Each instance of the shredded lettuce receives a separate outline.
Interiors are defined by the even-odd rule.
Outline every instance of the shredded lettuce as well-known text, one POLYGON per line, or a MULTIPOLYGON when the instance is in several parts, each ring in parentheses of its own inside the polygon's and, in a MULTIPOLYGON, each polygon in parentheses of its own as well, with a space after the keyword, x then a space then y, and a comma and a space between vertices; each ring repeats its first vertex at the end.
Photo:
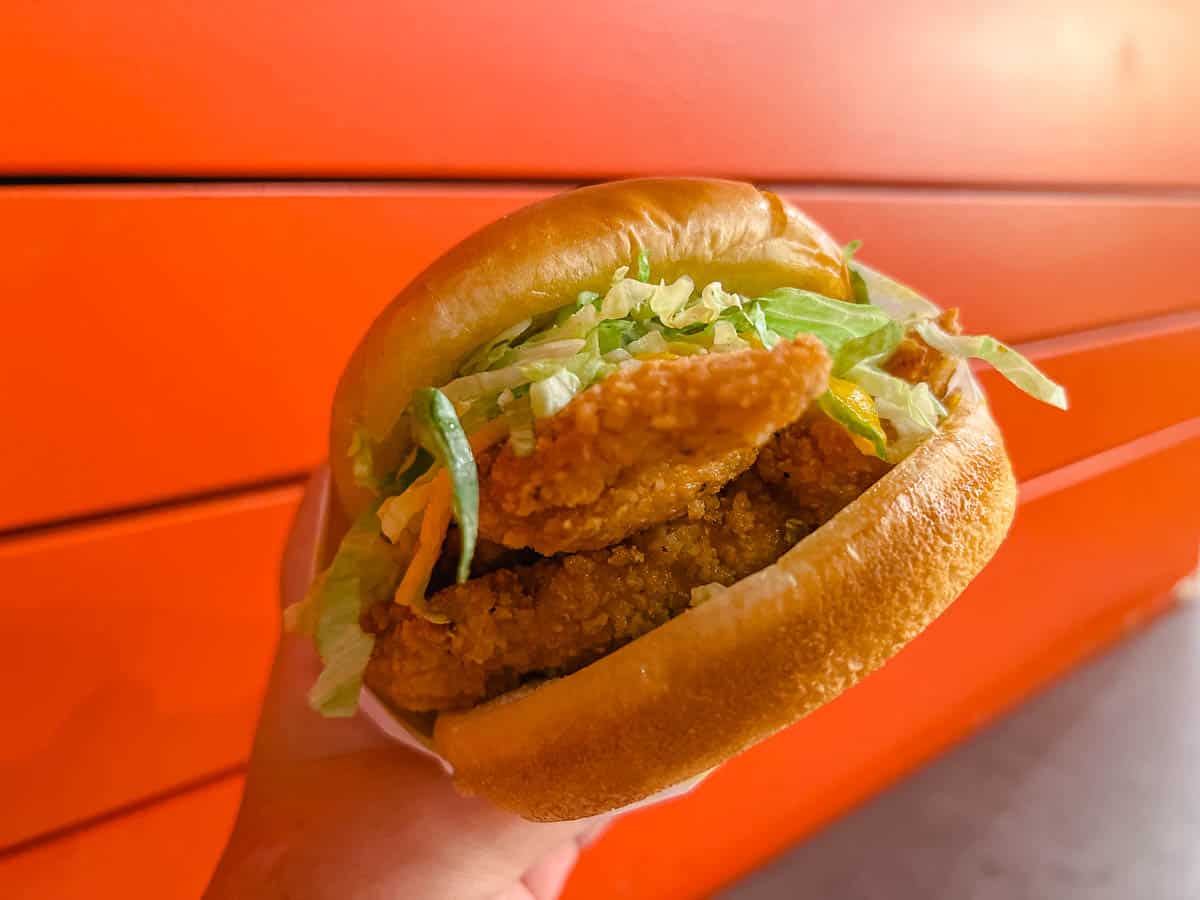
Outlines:
POLYGON ((501 398, 500 405, 509 429, 509 444, 515 456, 523 457, 532 454, 536 446, 536 439, 531 401, 528 387, 520 397, 514 392, 507 392, 507 396, 501 398))
POLYGON ((375 482, 373 454, 370 437, 366 430, 360 426, 354 429, 347 454, 352 460, 352 473, 355 484, 359 486, 374 491, 378 489, 375 482))
POLYGON ((862 275, 855 267, 850 265, 862 244, 862 240, 853 240, 846 244, 843 250, 843 257, 847 265, 855 303, 870 304, 870 294, 869 289, 862 275))
POLYGON ((423 448, 418 447, 412 456, 408 465, 380 480, 380 494, 385 497, 392 496, 403 492, 430 469, 434 461, 433 456, 423 448))
POLYGON ((433 388, 426 388, 415 391, 411 402, 416 440, 448 471, 452 488, 454 516, 458 524, 461 542, 461 549, 456 580, 461 584, 468 579, 477 537, 479 492, 477 471, 474 456, 453 404, 441 391, 433 388))
POLYGON ((873 306, 850 303, 825 297, 814 292, 790 288, 780 288, 760 299, 767 327, 778 335, 790 340, 802 333, 812 334, 824 343, 831 356, 836 357, 842 346, 852 340, 863 337, 888 325, 890 319, 884 311, 873 306))
POLYGON ((849 264, 849 269, 862 279, 870 303, 886 312, 890 317, 899 321, 906 321, 916 318, 935 318, 941 313, 941 309, 907 286, 888 277, 861 263, 854 261, 849 264))
POLYGON ((749 349, 750 345, 748 341, 739 336, 736 328, 730 321, 718 320, 711 325, 706 331, 711 330, 709 349, 713 352, 729 352, 749 349))
POLYGON ((285 623, 294 630, 311 631, 324 667, 308 696, 310 707, 326 716, 341 717, 352 715, 356 708, 364 671, 374 645, 374 637, 363 631, 359 624, 362 614, 372 605, 387 597, 394 589, 402 574, 401 555, 381 535, 375 505, 362 513, 344 537, 331 566, 316 582, 306 599, 285 611, 285 623))
POLYGON ((549 377, 533 383, 530 388, 529 396, 533 415, 537 418, 547 418, 554 415, 569 403, 582 386, 581 379, 567 369, 562 369, 549 377))
POLYGON ((690 304, 695 285, 690 278, 684 276, 669 285, 664 284, 656 287, 647 299, 646 304, 654 315, 665 325, 675 328, 682 328, 692 324, 707 321, 708 309, 690 304))
POLYGON ((637 257, 637 277, 639 281, 645 282, 649 282, 650 278, 650 268, 648 256, 644 249, 639 249, 637 257))
POLYGON ((892 424, 900 439, 889 448, 889 460, 896 463, 917 443, 937 431, 940 423, 948 413, 945 407, 925 383, 914 384, 889 374, 868 362, 861 362, 845 374, 845 378, 865 390, 873 399, 878 415, 892 424))
POLYGON ((744 302, 737 306, 726 309, 722 314, 722 318, 732 322, 739 333, 753 333, 760 345, 769 350, 780 340, 780 336, 768 328, 766 320, 763 301, 757 300, 744 302))
POLYGON ((1063 410, 1067 409, 1068 402, 1064 388, 1051 380, 1032 363, 1018 352, 989 335, 971 336, 948 334, 933 321, 922 321, 913 326, 918 334, 932 347, 947 355, 962 359, 971 358, 980 359, 990 364, 1003 376, 1020 389, 1043 402, 1063 410))
POLYGON ((533 343, 519 347, 512 352, 511 363, 521 365, 547 360, 563 360, 574 356, 584 349, 586 341, 583 337, 567 338, 552 341, 533 343))
POLYGON ((599 324, 594 331, 597 341, 598 352, 606 354, 614 350, 623 348, 634 339, 634 335, 638 329, 636 323, 626 320, 609 320, 599 324))
POLYGON ((459 369, 460 373, 467 374, 486 370, 491 367, 503 357, 508 351, 512 342, 525 333, 532 326, 532 319, 526 318, 498 335, 469 356, 459 369))
POLYGON ((844 342, 833 357, 833 375, 839 376, 843 375, 865 360, 885 358, 891 354, 903 339, 905 330, 899 322, 889 321, 884 326, 860 337, 844 342))

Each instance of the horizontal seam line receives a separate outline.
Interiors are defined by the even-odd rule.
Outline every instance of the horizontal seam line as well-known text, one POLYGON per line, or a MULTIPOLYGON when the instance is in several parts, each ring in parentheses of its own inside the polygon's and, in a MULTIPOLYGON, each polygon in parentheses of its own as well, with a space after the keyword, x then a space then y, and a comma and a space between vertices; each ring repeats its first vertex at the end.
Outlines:
POLYGON ((256 493, 303 484, 311 474, 311 469, 287 472, 264 480, 248 482, 237 482, 211 489, 172 495, 149 501, 107 508, 94 512, 36 521, 0 529, 0 543, 48 534, 61 530, 107 523, 115 520, 218 501, 232 499, 256 493))
MULTIPOLYGON (((121 174, 75 173, 49 174, 19 173, 0 175, 0 187, 45 186, 195 185, 210 186, 259 184, 266 185, 403 185, 509 187, 565 187, 591 184, 628 177, 638 177, 638 173, 614 172, 608 175, 580 174, 569 176, 528 175, 524 177, 511 175, 446 177, 430 174, 361 174, 332 171, 307 174, 262 172, 246 174, 194 174, 183 172, 165 172, 153 174, 121 174)), ((932 194, 963 192, 1003 195, 1021 194, 1090 197, 1173 198, 1200 199, 1200 184, 1185 183, 1083 182, 1038 181, 899 179, 873 178, 759 178, 743 173, 722 173, 694 177, 727 177, 750 181, 770 189, 854 189, 866 191, 924 192, 932 194)))
POLYGON ((1193 417, 1141 435, 1119 444, 1021 481, 1018 485, 1019 504, 1024 505, 1083 483, 1091 482, 1108 474, 1200 438, 1200 417, 1193 417))
POLYGON ((0 848, 0 862, 8 858, 69 837, 79 833, 137 813, 185 794, 203 789, 244 774, 248 765, 243 762, 216 770, 200 777, 184 781, 165 789, 100 813, 29 837, 0 848))

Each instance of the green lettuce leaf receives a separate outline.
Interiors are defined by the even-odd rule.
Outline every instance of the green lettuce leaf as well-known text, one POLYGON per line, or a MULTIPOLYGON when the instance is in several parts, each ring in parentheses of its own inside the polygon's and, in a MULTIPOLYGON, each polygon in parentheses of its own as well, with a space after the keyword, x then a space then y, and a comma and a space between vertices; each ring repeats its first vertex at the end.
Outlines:
POLYGON ((850 265, 853 261, 858 251, 862 245, 862 241, 856 239, 847 243, 843 249, 843 258, 847 264, 855 303, 870 304, 869 290, 865 280, 855 267, 850 265))
POLYGON ((525 333, 532 326, 532 319, 526 318, 498 335, 471 354, 458 370, 460 375, 466 375, 486 370, 498 362, 509 350, 513 342, 525 333))
POLYGON ((640 335, 644 329, 640 328, 638 323, 622 319, 607 320, 598 324, 593 332, 596 336, 598 353, 604 354, 623 347, 640 335))
POLYGON ((582 384, 581 379, 568 369, 563 369, 549 377, 533 383, 530 387, 530 398, 533 415, 537 418, 546 418, 552 416, 568 404, 573 397, 581 390, 582 384))
POLYGON ((899 322, 889 321, 886 325, 861 337, 850 340, 844 343, 834 357, 832 375, 841 376, 863 361, 889 356, 904 338, 904 328, 899 322))
POLYGON ((1065 389, 1050 379, 1031 362, 1018 352, 989 335, 973 336, 948 334, 933 321, 922 321, 913 327, 926 343, 943 353, 954 357, 980 359, 990 364, 1003 376, 1021 390, 1042 401, 1063 410, 1067 409, 1068 403, 1065 389))
POLYGON ((431 467, 434 462, 433 456, 422 447, 418 447, 413 456, 409 465, 393 473, 380 481, 380 495, 385 498, 402 493, 431 467))
POLYGON ((536 435, 534 429, 534 420, 528 387, 525 387, 520 395, 516 392, 507 392, 501 396, 500 405, 509 430, 509 444, 515 456, 522 457, 532 455, 536 446, 536 435))
POLYGON ((411 404, 416 440, 448 471, 453 491, 453 511, 460 531, 461 549, 457 573, 458 584, 468 579, 477 538, 479 493, 477 468, 471 447, 452 403, 441 391, 433 388, 425 388, 414 392, 411 404))
POLYGON ((355 484, 373 492, 378 492, 378 486, 374 473, 373 449, 370 436, 366 429, 360 426, 354 429, 347 454, 352 460, 352 474, 355 484))
POLYGON ((867 362, 861 362, 844 375, 845 379, 853 382, 872 396, 879 416, 892 424, 900 438, 889 447, 889 460, 896 463, 917 443, 937 431, 940 423, 948 413, 945 407, 925 383, 913 384, 890 374, 867 362))
POLYGON ((872 305, 885 311, 890 317, 900 321, 906 321, 913 318, 935 318, 941 313, 941 309, 907 286, 888 277, 861 263, 854 261, 849 264, 850 270, 861 278, 869 300, 872 305))
POLYGON ((376 504, 360 515, 343 539, 329 569, 318 579, 307 597, 285 611, 285 623, 290 630, 311 631, 324 667, 308 696, 310 707, 326 716, 341 717, 354 715, 365 669, 374 645, 374 637, 362 630, 359 624, 362 615, 373 604, 387 598, 395 588, 402 574, 402 559, 398 551, 380 535, 376 504))
POLYGON ((876 307, 831 299, 809 291, 790 288, 780 288, 759 299, 762 307, 767 328, 790 341, 802 333, 812 334, 824 342, 831 356, 836 357, 844 344, 888 326, 890 319, 884 311, 876 307))
POLYGON ((648 256, 644 249, 639 249, 637 257, 637 280, 648 283, 650 279, 650 268, 648 256))
POLYGON ((756 334, 762 346, 769 349, 781 338, 768 328, 762 302, 758 300, 753 300, 724 310, 721 315, 722 319, 732 322, 739 333, 747 333, 752 332, 756 334))

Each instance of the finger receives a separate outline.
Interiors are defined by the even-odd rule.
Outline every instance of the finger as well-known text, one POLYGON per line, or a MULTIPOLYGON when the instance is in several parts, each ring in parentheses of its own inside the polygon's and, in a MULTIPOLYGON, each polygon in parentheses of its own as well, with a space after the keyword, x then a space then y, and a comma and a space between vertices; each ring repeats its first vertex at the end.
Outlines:
POLYGON ((575 840, 558 847, 532 867, 522 878, 522 882, 536 900, 557 900, 578 859, 579 853, 575 840))
POLYGON ((327 465, 322 465, 313 474, 307 483, 303 497, 292 523, 281 563, 280 583, 282 604, 286 606, 301 599, 307 590, 315 573, 315 551, 322 526, 327 518, 329 471, 327 465))
MULTIPOLYGON (((520 883, 523 874, 573 840, 579 829, 576 823, 531 824, 501 811, 476 798, 462 797, 435 764, 414 754, 388 747, 342 756, 260 768, 251 780, 253 796, 249 796, 246 833, 269 834, 296 859, 335 859, 328 872, 329 878, 354 876, 363 883, 386 885, 390 896, 467 900, 491 900, 520 883)), ((280 884, 298 896, 311 896, 300 879, 294 884, 280 884)), ((554 887, 551 872, 541 884, 554 887)))
POLYGON ((576 837, 576 842, 579 848, 583 849, 595 842, 608 830, 615 818, 614 816, 610 816, 596 822, 593 826, 580 832, 576 837))

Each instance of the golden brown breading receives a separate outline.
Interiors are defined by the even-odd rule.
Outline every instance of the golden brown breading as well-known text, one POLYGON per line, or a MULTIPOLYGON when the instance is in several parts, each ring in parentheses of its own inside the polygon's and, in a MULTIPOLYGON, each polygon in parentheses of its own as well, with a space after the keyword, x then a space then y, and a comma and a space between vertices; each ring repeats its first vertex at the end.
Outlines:
MULTIPOLYGON (((480 507, 480 531, 513 547, 530 547, 545 555, 563 552, 600 549, 652 524, 677 518, 699 497, 715 494, 754 463, 757 453, 756 448, 739 448, 711 458, 704 455, 631 467, 626 479, 609 485, 594 502, 574 507, 550 507, 525 516, 506 516, 485 494, 480 507)), ((481 468, 482 484, 488 484, 486 468, 481 468)))
POLYGON ((748 472, 717 497, 702 497, 693 502, 690 517, 653 527, 616 546, 497 571, 432 595, 428 605, 452 618, 453 625, 436 625, 416 616, 409 608, 385 602, 372 610, 363 625, 379 637, 366 674, 367 684, 398 707, 421 710, 463 708, 516 687, 529 673, 562 674, 579 668, 661 624, 688 607, 693 587, 714 583, 728 585, 774 561, 797 540, 790 505, 773 497, 758 476, 748 472))
POLYGON ((797 507, 796 515, 810 528, 818 527, 855 499, 890 468, 889 464, 873 456, 865 455, 857 448, 844 428, 821 412, 814 410, 805 415, 799 422, 774 435, 761 451, 754 470, 768 485, 785 490, 797 507))
POLYGON ((754 451, 777 430, 796 420, 827 385, 830 360, 818 340, 805 336, 772 348, 649 362, 615 374, 587 390, 541 426, 534 454, 518 458, 508 446, 481 461, 480 534, 511 547, 531 547, 544 554, 604 547, 650 525, 680 516, 695 497, 714 493, 753 463, 754 451))

